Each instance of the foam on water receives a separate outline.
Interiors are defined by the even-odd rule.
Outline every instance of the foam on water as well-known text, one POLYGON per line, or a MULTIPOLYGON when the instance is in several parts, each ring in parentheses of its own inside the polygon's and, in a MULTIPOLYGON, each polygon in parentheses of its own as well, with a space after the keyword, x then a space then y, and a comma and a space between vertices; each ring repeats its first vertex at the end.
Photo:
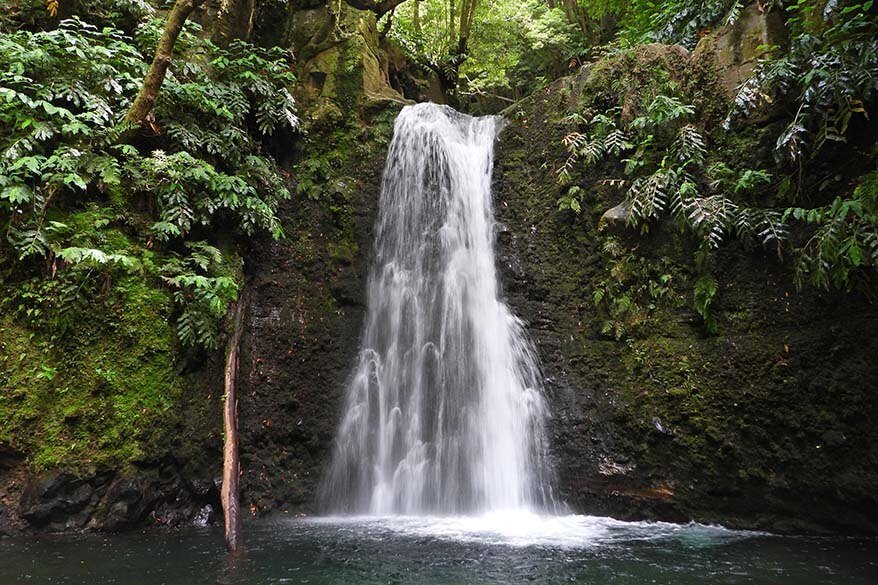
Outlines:
POLYGON ((336 525, 361 537, 383 538, 390 535, 403 537, 434 538, 439 540, 519 547, 534 547, 583 548, 604 547, 637 541, 652 541, 671 540, 693 547, 706 546, 765 534, 756 532, 732 530, 719 526, 696 524, 678 524, 659 522, 625 522, 606 517, 579 515, 543 515, 521 510, 498 511, 476 516, 344 516, 311 518, 306 521, 311 523, 336 525))

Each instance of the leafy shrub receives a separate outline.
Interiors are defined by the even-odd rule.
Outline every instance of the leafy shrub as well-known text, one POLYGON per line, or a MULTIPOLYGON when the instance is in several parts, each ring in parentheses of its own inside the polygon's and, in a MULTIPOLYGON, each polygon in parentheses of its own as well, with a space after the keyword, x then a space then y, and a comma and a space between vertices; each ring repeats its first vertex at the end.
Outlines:
MULTIPOLYGON (((575 121, 580 128, 564 137, 569 156, 559 171, 559 181, 568 182, 573 169, 580 163, 592 168, 608 158, 622 163, 622 176, 604 177, 600 180, 623 189, 628 224, 645 231, 655 222, 669 215, 682 227, 692 232, 701 244, 701 257, 720 246, 728 237, 738 237, 762 243, 778 245, 787 236, 780 212, 741 206, 733 197, 750 190, 771 179, 767 172, 750 169, 733 169, 723 162, 708 164, 708 140, 696 123, 695 108, 676 97, 659 94, 646 104, 641 114, 626 122, 622 117, 622 108, 618 106, 589 117, 577 112, 570 120, 575 121)), ((576 209, 580 204, 561 200, 559 207, 576 209)))
MULTIPOLYGON (((832 157, 856 157, 867 171, 874 167, 874 138, 857 137, 858 145, 846 146, 854 127, 867 121, 867 113, 874 110, 878 93, 878 15, 872 2, 799 0, 762 3, 763 10, 784 10, 790 35, 789 48, 771 47, 748 80, 741 85, 725 123, 711 135, 701 127, 697 112, 669 85, 649 103, 639 104, 639 114, 632 120, 623 120, 619 106, 603 112, 589 103, 567 118, 573 128, 565 140, 570 156, 560 171, 561 182, 567 182, 573 169, 582 164, 608 173, 619 172, 607 160, 624 164, 624 177, 610 175, 602 181, 623 187, 629 224, 644 230, 669 215, 701 243, 698 259, 701 263, 726 240, 736 238, 769 246, 780 255, 785 248, 795 250, 797 285, 809 282, 820 287, 869 289, 876 262, 875 247, 878 236, 871 176, 855 169, 836 174, 832 157), (744 131, 738 123, 756 110, 769 108, 778 119, 773 169, 736 168, 740 163, 714 147, 717 141, 744 131), (819 178, 829 172, 835 181, 819 178)), ((745 2, 676 0, 664 3, 585 2, 621 16, 620 39, 637 42, 656 40, 693 46, 702 30, 738 19, 745 2)), ((576 211, 582 206, 569 193, 559 200, 559 207, 576 211)))
POLYGON ((230 302, 236 299, 240 286, 233 273, 226 266, 227 260, 218 249, 203 242, 186 242, 190 253, 185 256, 176 256, 167 260, 162 268, 163 279, 172 289, 175 303, 182 309, 176 323, 178 336, 184 345, 205 347, 209 349, 216 349, 218 336, 218 320, 225 315, 230 302))
MULTIPOLYGON (((114 271, 127 270, 172 287, 181 312, 178 330, 184 344, 215 346, 215 322, 239 286, 214 270, 228 262, 216 248, 190 241, 220 227, 224 231, 245 236, 264 231, 278 238, 283 234, 276 212, 280 201, 290 196, 274 161, 263 154, 262 140, 276 132, 294 130, 298 124, 288 86, 294 82, 287 53, 280 49, 262 49, 237 41, 224 50, 197 36, 191 25, 181 38, 179 54, 159 96, 150 124, 151 136, 133 141, 122 121, 141 84, 162 21, 147 18, 138 26, 136 38, 112 28, 99 29, 74 17, 51 30, 36 32, 21 30, 0 36, 0 219, 4 227, 0 255, 17 264, 29 287, 46 280, 69 286, 80 279, 109 282, 114 271), (104 219, 86 224, 67 222, 66 217, 91 206, 104 210, 104 219), (139 265, 136 249, 155 249, 151 266, 139 265)), ((79 297, 96 288, 81 282, 75 288, 79 297)), ((152 13, 142 6, 139 15, 149 17, 152 13)))
POLYGON ((777 139, 776 149, 779 161, 797 162, 799 158, 815 154, 828 142, 844 142, 851 120, 866 115, 866 104, 874 100, 878 87, 878 21, 871 10, 873 2, 815 2, 811 0, 800 0, 787 6, 790 16, 787 23, 792 32, 791 47, 782 56, 766 56, 759 64, 753 76, 742 84, 735 100, 735 106, 726 123, 727 128, 733 120, 769 103, 791 96, 795 101, 794 113, 777 139))
POLYGON ((878 173, 873 172, 865 176, 850 198, 836 197, 830 204, 818 208, 806 209, 797 207, 786 210, 784 218, 792 218, 816 228, 801 248, 796 271, 796 282, 800 286, 807 281, 824 288, 832 287, 847 289, 863 283, 863 269, 878 267, 878 173))

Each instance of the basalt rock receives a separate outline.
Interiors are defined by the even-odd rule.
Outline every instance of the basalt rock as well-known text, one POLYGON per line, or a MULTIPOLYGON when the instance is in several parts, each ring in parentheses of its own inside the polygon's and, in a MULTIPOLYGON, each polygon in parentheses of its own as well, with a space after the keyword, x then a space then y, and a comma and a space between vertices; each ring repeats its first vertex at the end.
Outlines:
MULTIPOLYGON (((392 103, 388 109, 337 131, 312 132, 303 148, 308 157, 333 161, 333 175, 323 180, 319 199, 300 196, 284 204, 280 212, 286 239, 258 241, 246 256, 251 293, 240 349, 239 394, 239 418, 242 507, 258 514, 275 512, 314 513, 317 494, 340 416, 345 383, 354 364, 365 307, 366 278, 372 251, 374 225, 385 153, 396 108, 392 103)), ((299 167, 299 180, 304 180, 307 167, 299 167)))
POLYGON ((760 58, 773 47, 782 47, 788 45, 788 33, 783 21, 780 11, 761 9, 758 3, 751 3, 742 11, 740 16, 734 23, 720 27, 701 38, 695 51, 695 58, 708 58, 713 60, 722 86, 730 97, 734 96, 739 85, 751 75, 760 58))
MULTIPOLYGON (((709 334, 692 306, 695 243, 674 229, 653 224, 651 232, 599 230, 607 208, 621 220, 618 191, 601 184, 601 172, 585 166, 575 169, 570 181, 583 187, 582 213, 561 212, 552 204, 563 195, 554 170, 567 158, 563 140, 570 127, 562 119, 571 106, 596 95, 603 102, 637 107, 652 80, 678 78, 705 116, 720 116, 728 108, 712 89, 719 86, 711 68, 699 68, 691 55, 655 45, 598 65, 514 105, 515 120, 500 135, 494 171, 496 214, 504 229, 497 242, 505 296, 516 314, 526 321, 541 358, 552 415, 552 443, 563 497, 575 511, 633 519, 691 520, 782 531, 878 533, 878 413, 876 307, 856 295, 795 288, 791 266, 770 253, 732 245, 719 251, 712 269, 719 286, 712 309, 719 333, 709 334), (614 277, 624 278, 626 291, 647 290, 669 278, 681 303, 654 299, 645 328, 617 337, 604 326, 611 317, 592 297, 595 290, 614 277), (620 67, 630 74, 634 87, 613 84, 620 67), (632 255, 638 263, 626 266, 607 247, 632 255)), ((735 156, 753 158, 754 167, 764 149, 754 142, 737 148, 735 156)))
POLYGON ((144 524, 171 526, 204 521, 205 516, 203 509, 207 506, 214 507, 218 501, 218 492, 213 482, 204 480, 188 484, 173 468, 167 467, 122 470, 106 470, 85 474, 65 472, 50 472, 32 479, 24 489, 15 516, 26 523, 21 528, 51 531, 92 530, 118 531, 144 524))
POLYGON ((627 224, 629 217, 629 213, 626 203, 622 202, 604 212, 599 221, 599 228, 603 226, 616 229, 620 228, 624 228, 627 224))
POLYGON ((72 474, 62 472, 41 477, 32 482, 25 491, 20 506, 20 513, 23 518, 38 526, 63 523, 82 510, 91 503, 94 492, 94 488, 87 482, 72 474))

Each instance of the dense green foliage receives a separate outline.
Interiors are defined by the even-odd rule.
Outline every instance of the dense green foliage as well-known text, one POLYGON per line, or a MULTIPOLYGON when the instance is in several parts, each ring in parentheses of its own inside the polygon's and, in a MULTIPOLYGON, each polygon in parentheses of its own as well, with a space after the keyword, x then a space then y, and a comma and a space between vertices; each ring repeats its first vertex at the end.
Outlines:
MULTIPOLYGON (((598 114, 588 110, 571 114, 588 130, 569 134, 566 141, 570 155, 559 173, 562 181, 568 178, 570 167, 578 163, 593 165, 607 156, 622 158, 624 178, 607 178, 624 188, 629 223, 647 231, 651 221, 670 214, 686 228, 691 229, 702 243, 703 252, 719 246, 725 237, 732 235, 758 240, 765 244, 778 243, 786 234, 778 211, 740 207, 733 198, 768 183, 771 175, 761 170, 731 168, 721 159, 710 161, 703 131, 693 123, 695 107, 680 101, 677 97, 659 94, 650 100, 642 102, 643 112, 628 121, 622 121, 620 105, 598 114)), ((569 192, 559 203, 560 208, 581 208, 574 195, 569 192)))
MULTIPOLYGON (((864 120, 878 85, 878 27, 873 2, 805 0, 760 2, 758 10, 780 12, 791 35, 788 46, 763 48, 764 57, 751 78, 742 86, 723 126, 734 135, 737 126, 754 113, 783 110, 787 125, 776 136, 777 161, 752 169, 735 169, 736 164, 711 155, 700 161, 679 150, 687 136, 701 146, 701 159, 720 138, 719 128, 699 128, 700 111, 666 121, 682 133, 676 143, 645 126, 665 127, 665 120, 651 119, 663 102, 657 100, 648 115, 632 122, 638 128, 612 128, 606 123, 580 134, 570 152, 592 164, 597 154, 638 159, 625 167, 631 182, 626 189, 636 224, 669 212, 699 236, 705 235, 714 249, 725 236, 740 236, 774 246, 786 239, 798 217, 777 204, 784 200, 790 208, 804 202, 819 203, 831 198, 808 183, 828 157, 816 160, 826 142, 845 142, 851 121, 864 120), (748 195, 769 188, 781 196, 765 198, 761 205, 748 195)), ((566 71, 568 65, 584 59, 653 42, 679 43, 692 50, 702 35, 719 26, 737 24, 749 3, 742 0, 674 0, 670 2, 599 0, 530 0, 526 2, 442 0, 408 1, 398 8, 392 20, 391 36, 417 61, 434 68, 459 66, 458 89, 470 104, 485 95, 516 99, 566 71), (473 3, 475 17, 462 45, 458 36, 461 31, 460 13, 473 3), (608 47, 596 47, 609 39, 608 47)), ((841 236, 837 225, 832 232, 844 250, 855 248, 851 268, 874 264, 878 249, 865 222, 856 221, 857 230, 841 236)), ((794 241, 791 246, 801 249, 799 271, 803 279, 822 285, 832 282, 848 287, 848 269, 826 279, 826 256, 815 261, 808 251, 829 249, 825 246, 804 246, 794 241)), ((619 110, 606 112, 598 107, 587 121, 599 125, 593 116, 619 117, 619 110)), ((562 200, 562 206, 579 206, 575 192, 562 200)), ((847 197, 853 194, 855 183, 847 187, 847 197)))
MULTIPOLYGON (((734 119, 766 104, 792 98, 787 114, 786 125, 776 138, 776 155, 780 173, 787 173, 780 190, 786 199, 794 202, 815 198, 807 191, 817 191, 817 198, 832 201, 826 205, 808 210, 797 206, 787 209, 783 217, 816 226, 816 231, 801 248, 798 275, 800 282, 807 279, 820 286, 850 287, 863 279, 862 269, 878 267, 878 224, 875 213, 876 189, 874 174, 867 174, 854 181, 855 189, 837 194, 837 186, 808 185, 805 173, 820 161, 821 151, 834 145, 838 149, 848 142, 852 125, 869 124, 867 111, 873 111, 878 97, 878 16, 872 2, 819 2, 800 0, 787 6, 792 43, 787 51, 764 59, 751 79, 741 86, 730 118, 734 119)), ((865 151, 875 148, 874 133, 865 143, 850 148, 865 151)), ((876 169, 873 151, 870 169, 876 169)))
POLYGON ((163 23, 148 3, 111 0, 82 0, 77 17, 59 21, 50 17, 43 2, 16 1, 0 18, 0 308, 0 443, 22 450, 37 467, 121 464, 155 457, 160 444, 171 449, 173 421, 187 416, 186 429, 202 428, 210 411, 202 404, 191 413, 184 408, 194 397, 185 393, 187 363, 197 363, 202 350, 218 347, 222 320, 244 281, 239 246, 251 234, 283 235, 276 212, 281 201, 290 196, 282 173, 266 151, 267 143, 299 125, 289 89, 295 83, 288 52, 234 41, 223 49, 204 39, 198 25, 188 24, 176 46, 176 54, 154 108, 144 127, 126 127, 122 121, 143 80, 163 23))
POLYGON ((459 48, 458 27, 452 29, 449 18, 451 5, 460 11, 460 0, 424 0, 417 3, 410 0, 400 7, 393 19, 392 36, 415 61, 437 67, 448 66, 450 59, 460 59, 461 88, 463 95, 478 96, 487 93, 519 98, 534 90, 552 76, 566 71, 567 60, 576 54, 581 42, 580 36, 559 9, 549 7, 544 0, 511 0, 477 1, 471 29, 468 33, 465 55, 456 55, 459 48))
MULTIPOLYGON (((579 4, 594 18, 609 14, 618 19, 619 27, 618 38, 625 44, 635 44, 653 42, 668 44, 681 44, 689 48, 694 48, 702 31, 721 25, 732 24, 737 21, 749 1, 745 0, 675 0, 660 2, 645 0, 635 0, 631 2, 616 0, 579 0, 579 4)), ((776 0, 770 0, 760 4, 763 10, 768 10, 781 4, 776 0)))
POLYGON ((19 266, 15 275, 28 277, 9 293, 6 303, 18 306, 42 326, 53 324, 62 328, 75 322, 76 306, 91 303, 101 293, 108 298, 111 281, 125 274, 137 274, 156 285, 170 287, 179 309, 179 337, 186 345, 216 346, 216 324, 240 286, 221 251, 203 241, 207 237, 228 246, 231 240, 210 235, 215 230, 246 234, 263 231, 282 236, 274 210, 288 193, 273 161, 262 154, 261 139, 281 128, 294 128, 297 123, 287 86, 294 81, 282 50, 266 51, 237 41, 223 50, 189 32, 178 45, 184 57, 165 84, 154 113, 149 136, 143 139, 120 123, 146 72, 148 52, 158 36, 161 20, 144 19, 133 38, 114 28, 99 29, 75 18, 45 32, 18 31, 0 38, 0 120, 2 124, 0 166, 0 200, 5 237, 0 250, 6 264, 19 266), (59 297, 51 310, 32 306, 21 294, 42 290, 47 297, 59 297))
MULTIPOLYGON (((783 10, 790 33, 789 47, 768 47, 753 75, 742 84, 722 126, 712 119, 706 104, 686 103, 694 93, 677 80, 668 79, 654 87, 637 87, 635 102, 614 104, 611 96, 593 101, 572 112, 567 121, 573 128, 565 141, 570 156, 559 172, 561 183, 568 181, 571 167, 585 165, 603 169, 605 182, 622 189, 628 224, 644 230, 668 216, 683 229, 692 232, 700 244, 697 260, 703 270, 709 254, 731 239, 764 245, 782 255, 789 249, 795 250, 797 283, 869 291, 878 259, 878 225, 875 214, 875 179, 874 137, 851 130, 870 122, 866 113, 874 109, 878 87, 878 20, 871 2, 799 2, 765 5, 763 9, 783 10), (750 142, 751 149, 759 151, 765 139, 772 139, 775 160, 760 160, 758 168, 741 167, 741 158, 732 145, 750 142), (748 138, 749 116, 767 115, 778 121, 768 127, 774 137, 748 138), (618 163, 599 166, 606 158, 618 163)), ((654 40, 693 45, 700 30, 737 20, 745 2, 692 2, 684 0, 670 3, 594 3, 594 7, 617 12, 621 25, 619 45, 654 40)), ((621 65, 611 93, 623 94, 640 81, 621 65)), ((560 209, 580 212, 582 190, 573 184, 559 202, 560 209)), ((706 305, 697 299, 695 305, 707 320, 706 305)))

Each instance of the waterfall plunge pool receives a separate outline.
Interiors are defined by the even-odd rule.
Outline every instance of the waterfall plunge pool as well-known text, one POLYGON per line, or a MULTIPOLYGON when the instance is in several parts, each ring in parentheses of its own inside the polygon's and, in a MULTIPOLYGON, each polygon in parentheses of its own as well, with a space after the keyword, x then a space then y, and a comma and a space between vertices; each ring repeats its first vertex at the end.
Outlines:
POLYGON ((283 584, 350 585, 407 584, 420 585, 523 584, 653 585, 726 584, 793 585, 878 584, 878 540, 834 537, 787 537, 694 524, 627 522, 592 516, 538 516, 518 511, 477 517, 355 517, 278 519, 246 523, 245 537, 246 552, 236 559, 225 556, 221 528, 190 528, 174 531, 148 530, 136 533, 0 539, 0 581, 3 585, 40 584, 103 585, 266 585, 283 584))
POLYGON ((527 509, 563 510, 554 495, 554 471, 548 462, 544 421, 548 415, 542 392, 537 356, 523 325, 502 301, 492 245, 495 231, 490 184, 494 142, 500 123, 496 118, 472 118, 433 103, 406 107, 398 118, 382 186, 374 262, 369 279, 368 316, 322 496, 326 509, 350 512, 411 515, 279 519, 245 523, 245 554, 226 556, 221 527, 117 534, 0 539, 0 585, 41 584, 102 585, 244 585, 315 584, 319 585, 640 584, 878 585, 878 540, 782 537, 695 524, 633 523, 592 516, 535 515, 527 509), (452 515, 484 508, 493 512, 480 516, 452 515))

